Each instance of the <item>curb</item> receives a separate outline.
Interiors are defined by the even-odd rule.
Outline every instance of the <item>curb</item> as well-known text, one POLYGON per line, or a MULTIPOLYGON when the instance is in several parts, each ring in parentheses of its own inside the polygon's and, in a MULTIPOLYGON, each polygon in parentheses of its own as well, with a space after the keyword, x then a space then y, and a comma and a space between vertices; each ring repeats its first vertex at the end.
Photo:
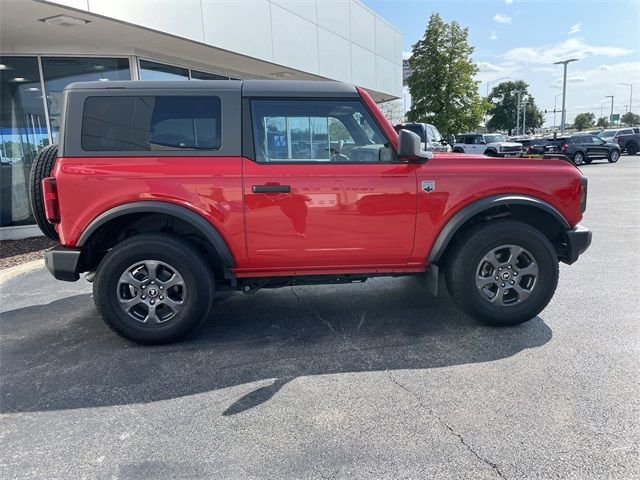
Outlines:
POLYGON ((0 270, 0 284, 1 284, 17 276, 31 271, 36 269, 40 267, 44 267, 44 263, 43 259, 36 260, 19 265, 2 270, 0 270))

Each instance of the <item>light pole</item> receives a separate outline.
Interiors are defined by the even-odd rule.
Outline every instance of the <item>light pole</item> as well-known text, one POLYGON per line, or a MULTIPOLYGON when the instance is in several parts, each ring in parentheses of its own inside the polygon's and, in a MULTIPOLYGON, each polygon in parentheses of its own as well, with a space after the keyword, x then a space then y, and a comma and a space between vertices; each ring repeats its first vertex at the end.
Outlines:
MULTIPOLYGON (((488 101, 489 93, 489 86, 493 84, 497 83, 503 80, 509 79, 511 77, 505 76, 507 77, 502 77, 491 81, 487 81, 487 93, 486 97, 488 101)), ((484 117, 485 129, 487 129, 486 126, 487 121, 486 116, 487 118, 486 111, 484 117)), ((487 132, 488 134, 488 129, 487 132)))
POLYGON ((522 105, 523 111, 523 119, 522 134, 526 136, 526 111, 528 96, 524 94, 523 99, 523 107, 522 105))
POLYGON ((555 62, 553 63, 560 65, 560 64, 564 66, 563 81, 562 109, 561 122, 561 133, 564 133, 566 120, 566 93, 567 71, 567 67, 568 63, 574 62, 579 59, 572 58, 574 59, 569 59, 561 61, 555 62))
POLYGON ((562 93, 559 93, 554 96, 554 119, 553 124, 554 122, 554 129, 556 126, 556 118, 557 100, 558 96, 562 95, 562 93))
POLYGON ((522 91, 516 91, 517 97, 517 121, 516 130, 515 134, 518 135, 519 134, 520 126, 520 115, 521 101, 521 97, 522 91))
POLYGON ((610 122, 613 122, 613 118, 612 120, 613 115, 614 101, 614 96, 612 95, 607 95, 609 96, 605 96, 605 98, 611 98, 611 106, 610 119, 609 117, 610 122))
POLYGON ((600 107, 601 109, 601 116, 600 116, 602 119, 603 115, 603 106, 608 103, 609 103, 607 100, 606 102, 602 102, 600 107))
POLYGON ((631 83, 623 83, 619 82, 618 84, 630 87, 630 93, 629 108, 629 112, 631 112, 633 107, 632 108, 633 102, 632 103, 633 97, 633 84, 631 83))

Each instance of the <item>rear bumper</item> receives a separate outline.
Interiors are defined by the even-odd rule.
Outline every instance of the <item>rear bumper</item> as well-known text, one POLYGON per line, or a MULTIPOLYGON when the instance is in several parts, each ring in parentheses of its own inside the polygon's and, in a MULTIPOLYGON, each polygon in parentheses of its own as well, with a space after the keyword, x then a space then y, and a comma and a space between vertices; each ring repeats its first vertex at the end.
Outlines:
POLYGON ((79 262, 81 253, 80 249, 67 248, 59 245, 48 251, 44 255, 45 264, 52 275, 59 280, 72 282, 79 280, 79 262))
POLYGON ((572 229, 565 231, 565 235, 567 248, 566 256, 561 259, 564 263, 571 264, 575 262, 581 254, 585 252, 590 245, 592 240, 592 232, 582 225, 577 225, 572 229))

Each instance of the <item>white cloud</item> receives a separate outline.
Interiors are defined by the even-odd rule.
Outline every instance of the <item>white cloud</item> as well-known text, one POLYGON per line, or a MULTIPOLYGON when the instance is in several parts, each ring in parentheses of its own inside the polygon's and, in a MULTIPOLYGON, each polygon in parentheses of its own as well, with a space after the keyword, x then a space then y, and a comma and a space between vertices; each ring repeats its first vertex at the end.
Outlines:
MULTIPOLYGON (((582 83, 587 81, 588 79, 586 76, 582 75, 575 75, 571 76, 567 76, 567 82, 570 83, 582 83)), ((560 84, 563 82, 563 78, 557 78, 553 83, 560 84)))
POLYGON ((411 57, 412 53, 413 52, 409 52, 403 51, 402 54, 402 58, 405 59, 409 59, 411 57))
POLYGON ((542 66, 544 67, 539 67, 531 68, 530 70, 534 72, 545 73, 557 73, 558 69, 556 67, 548 66, 542 66))
POLYGON ((512 4, 513 2, 513 0, 505 0, 505 4, 512 4))
POLYGON ((576 23, 578 24, 573 25, 568 32, 568 35, 571 35, 577 33, 581 30, 581 23, 576 23))
POLYGON ((604 72, 610 70, 610 67, 607 65, 601 65, 596 69, 600 72, 604 72))
POLYGON ((492 32, 489 38, 492 40, 497 40, 497 35, 496 31, 492 31, 492 32))
POLYGON ((506 24, 510 24, 512 21, 512 17, 509 16, 505 14, 499 13, 498 13, 494 15, 493 20, 498 23, 506 24))
POLYGON ((505 70, 501 66, 488 62, 481 61, 476 63, 480 72, 486 72, 493 73, 502 72, 505 70))
POLYGON ((583 39, 579 38, 573 38, 554 45, 550 44, 537 47, 521 47, 512 49, 506 52, 502 57, 507 61, 518 63, 527 63, 550 64, 562 59, 573 58, 581 59, 590 56, 594 56, 617 57, 632 54, 633 50, 621 47, 607 46, 592 46, 585 43, 583 39))

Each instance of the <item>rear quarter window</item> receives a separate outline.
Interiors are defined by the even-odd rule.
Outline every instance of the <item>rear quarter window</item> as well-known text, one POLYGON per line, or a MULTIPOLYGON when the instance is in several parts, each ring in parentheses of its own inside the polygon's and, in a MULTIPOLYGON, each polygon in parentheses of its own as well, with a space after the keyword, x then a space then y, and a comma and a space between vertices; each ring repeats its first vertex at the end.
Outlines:
POLYGON ((152 151, 183 150, 218 150, 221 146, 221 103, 218 96, 179 96, 159 95, 157 96, 102 96, 88 97, 84 102, 81 132, 81 146, 84 151, 152 151))

